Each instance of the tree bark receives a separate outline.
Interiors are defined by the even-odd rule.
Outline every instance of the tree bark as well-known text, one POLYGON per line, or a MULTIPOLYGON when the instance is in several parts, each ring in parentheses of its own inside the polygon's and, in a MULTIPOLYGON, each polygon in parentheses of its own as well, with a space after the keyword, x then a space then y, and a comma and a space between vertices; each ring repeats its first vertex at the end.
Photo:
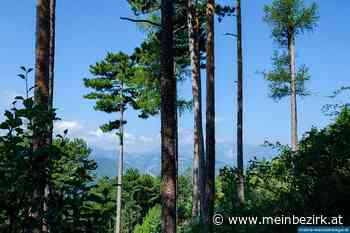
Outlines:
MULTIPOLYGON (((56 17, 56 0, 50 0, 50 52, 49 75, 49 101, 48 105, 49 111, 53 111, 53 101, 54 81, 54 75, 55 53, 55 25, 56 17)), ((44 210, 45 216, 49 213, 49 199, 52 191, 51 188, 52 188, 50 180, 51 172, 51 168, 49 167, 48 171, 49 173, 46 181, 44 193, 44 210)), ((44 232, 49 232, 49 228, 48 221, 47 217, 43 217, 43 221, 42 230, 44 232)), ((50 127, 49 140, 49 144, 52 144, 53 140, 53 123, 52 121, 50 127)))
POLYGON ((50 0, 38 0, 37 3, 36 33, 36 53, 35 76, 35 83, 36 87, 35 92, 35 100, 37 104, 42 104, 48 107, 49 105, 50 84, 49 80, 50 74, 50 40, 51 35, 50 16, 50 0))
POLYGON ((55 36, 56 32, 55 28, 56 24, 56 0, 50 0, 50 55, 49 74, 49 99, 50 109, 53 109, 53 99, 54 81, 54 74, 55 54, 55 36))
POLYGON ((238 73, 237 88, 237 185, 237 199, 238 201, 237 206, 242 207, 245 201, 244 190, 244 175, 243 152, 243 63, 242 40, 242 35, 241 12, 241 0, 237 0, 236 14, 237 30, 237 69, 238 73))
POLYGON ((177 115, 176 98, 176 79, 174 73, 174 62, 173 39, 173 21, 172 17, 174 12, 172 0, 162 0, 161 3, 161 82, 161 147, 162 173, 162 188, 161 192, 162 202, 162 233, 172 233, 176 232, 176 153, 177 149, 176 148, 177 115))
POLYGON ((206 194, 204 224, 206 232, 212 232, 212 220, 214 209, 215 180, 215 78, 214 73, 215 75, 214 40, 214 18, 215 0, 208 0, 207 3, 207 48, 206 52, 207 56, 206 76, 207 80, 206 111, 206 173, 207 171, 206 178, 205 196, 206 194))
MULTIPOLYGON (((39 105, 43 105, 45 109, 49 109, 50 84, 49 86, 50 60, 50 39, 51 35, 50 30, 50 0, 38 0, 36 8, 36 44, 35 79, 35 103, 39 105)), ((44 199, 46 183, 46 178, 41 175, 46 173, 45 172, 48 162, 48 156, 45 156, 34 161, 33 178, 34 182, 32 204, 30 209, 29 216, 34 224, 34 227, 27 231, 36 233, 41 231, 43 227, 43 215, 44 199)), ((49 141, 49 137, 45 137, 34 131, 33 148, 34 151, 44 145, 49 141)))
POLYGON ((297 110, 296 89, 296 85, 295 54, 295 39, 293 30, 289 30, 288 41, 288 46, 290 61, 291 81, 291 139, 292 151, 296 151, 298 150, 298 146, 297 125, 297 110))
POLYGON ((204 141, 203 136, 202 115, 201 92, 200 60, 199 41, 199 23, 198 17, 196 11, 196 6, 193 0, 188 0, 188 20, 189 42, 190 57, 192 70, 192 91, 193 95, 194 117, 194 150, 192 180, 193 187, 192 202, 192 216, 194 220, 198 220, 201 215, 203 206, 204 182, 203 175, 204 169, 204 141))
MULTIPOLYGON (((123 103, 120 110, 120 118, 119 139, 120 145, 119 143, 120 151, 118 162, 118 170, 117 187, 116 214, 116 218, 115 233, 121 233, 122 231, 121 217, 122 213, 122 182, 123 178, 124 154, 124 128, 123 124, 124 120, 124 108, 123 103)), ((122 80, 121 94, 122 92, 122 99, 124 98, 123 93, 124 85, 122 80)))

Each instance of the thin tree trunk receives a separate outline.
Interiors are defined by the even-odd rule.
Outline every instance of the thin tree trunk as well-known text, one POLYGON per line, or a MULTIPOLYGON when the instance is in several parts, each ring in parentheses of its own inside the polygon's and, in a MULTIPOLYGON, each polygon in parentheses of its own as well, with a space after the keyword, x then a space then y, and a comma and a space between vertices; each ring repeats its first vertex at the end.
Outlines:
MULTIPOLYGON (((122 182, 123 178, 124 152, 124 128, 123 124, 124 120, 124 108, 123 104, 122 104, 120 112, 120 130, 119 135, 120 141, 119 139, 120 145, 120 151, 118 163, 117 193, 116 214, 116 218, 115 233, 121 233, 122 229, 121 219, 122 211, 122 182)), ((121 94, 122 92, 122 99, 124 98, 123 93, 124 85, 122 80, 121 94)))
POLYGON ((48 107, 49 105, 50 84, 49 80, 50 74, 50 39, 51 35, 50 18, 50 0, 38 0, 37 3, 36 33, 36 53, 35 76, 35 83, 36 87, 35 92, 35 99, 36 103, 41 104, 48 107))
POLYGON ((50 34, 51 32, 50 39, 50 56, 49 75, 49 95, 50 101, 49 99, 50 109, 53 109, 53 100, 54 80, 54 74, 55 54, 55 36, 56 32, 55 28, 56 22, 56 0, 50 0, 50 34))
POLYGON ((162 177, 162 188, 161 192, 162 202, 162 233, 172 233, 176 232, 176 153, 177 149, 176 148, 177 115, 176 98, 176 79, 174 73, 174 62, 173 39, 173 0, 162 0, 161 3, 161 79, 161 143, 162 177))
MULTIPOLYGON (((175 164, 176 174, 176 197, 178 197, 179 191, 179 179, 178 175, 179 167, 179 145, 179 130, 178 126, 179 112, 177 108, 176 115, 176 139, 175 137, 176 143, 175 142, 176 146, 175 145, 176 153, 175 160, 176 160, 175 164)), ((178 223, 179 216, 178 207, 177 205, 176 207, 176 223, 178 223)), ((177 73, 176 68, 176 63, 174 60, 174 68, 175 78, 177 73)), ((177 99, 177 92, 176 94, 176 101, 177 99)), ((176 84, 177 85, 177 81, 176 84)), ((177 86, 175 87, 177 88, 177 86)))
MULTIPOLYGON (((54 81, 54 75, 55 53, 55 31, 56 9, 56 0, 50 0, 50 52, 49 75, 49 111, 53 111, 53 101, 54 81)), ((47 178, 45 186, 44 195, 44 216, 43 220, 42 231, 45 232, 49 232, 48 218, 49 208, 49 199, 52 191, 51 188, 52 188, 50 180, 51 173, 51 169, 49 166, 48 173, 49 171, 47 178)), ((49 144, 52 144, 53 140, 53 123, 52 121, 50 128, 49 140, 49 144)))
POLYGON ((188 20, 189 42, 190 57, 192 70, 192 91, 193 95, 194 115, 194 150, 192 180, 193 185, 192 204, 192 216, 194 220, 198 219, 200 217, 202 210, 203 200, 202 196, 204 192, 203 173, 204 170, 203 166, 204 154, 202 118, 201 91, 200 63, 199 38, 199 24, 197 15, 196 10, 196 3, 192 0, 188 0, 188 20))
POLYGON ((206 173, 206 179, 205 196, 206 194, 204 224, 206 232, 212 232, 212 220, 214 209, 215 180, 215 78, 214 73, 215 75, 214 40, 214 18, 215 0, 208 0, 207 3, 207 52, 206 50, 207 58, 207 65, 206 69, 207 73, 207 89, 206 104, 207 102, 206 111, 206 173))
MULTIPOLYGON (((175 187, 176 193, 176 197, 178 197, 179 193, 179 178, 178 174, 179 168, 179 145, 179 130, 178 126, 179 112, 177 108, 176 115, 176 128, 175 145, 176 150, 175 155, 175 162, 176 180, 175 187)), ((176 204, 176 220, 175 218, 176 223, 178 223, 179 215, 178 207, 176 204)), ((174 62, 174 67, 175 73, 176 75, 176 62, 174 62)), ((176 98, 177 100, 177 96, 176 94, 176 98)))
POLYGON ((237 21, 236 19, 237 25, 237 69, 238 73, 237 88, 237 190, 238 206, 241 207, 243 206, 245 201, 244 190, 244 175, 243 152, 243 72, 242 37, 241 13, 241 0, 237 0, 236 15, 237 21))
MULTIPOLYGON (((49 104, 49 95, 50 51, 50 0, 38 0, 36 8, 37 13, 36 20, 36 53, 35 76, 35 102, 46 107, 48 110, 49 104)), ((34 227, 27 230, 33 233, 41 232, 43 221, 43 211, 44 191, 46 184, 45 175, 44 175, 48 161, 48 155, 43 158, 40 158, 36 161, 34 161, 33 178, 34 181, 32 207, 31 205, 29 216, 34 221, 34 227)), ((34 132, 33 147, 34 151, 46 144, 49 140, 49 138, 34 132)))
POLYGON ((200 222, 204 224, 203 215, 204 217, 205 195, 205 180, 206 174, 205 153, 204 138, 203 134, 202 111, 202 95, 201 78, 201 74, 200 51, 200 30, 199 15, 197 11, 196 18, 196 26, 195 30, 197 34, 197 40, 195 44, 195 51, 197 55, 195 56, 199 59, 196 60, 196 66, 198 70, 198 89, 199 109, 199 113, 200 117, 198 122, 199 134, 200 151, 199 164, 199 178, 198 183, 199 181, 200 187, 199 185, 201 195, 200 196, 201 200, 200 201, 200 222))
POLYGON ((296 80, 295 59, 295 46, 294 33, 290 30, 288 38, 288 47, 290 59, 291 82, 291 139, 292 151, 296 151, 298 150, 298 146, 297 125, 297 110, 296 89, 296 80))

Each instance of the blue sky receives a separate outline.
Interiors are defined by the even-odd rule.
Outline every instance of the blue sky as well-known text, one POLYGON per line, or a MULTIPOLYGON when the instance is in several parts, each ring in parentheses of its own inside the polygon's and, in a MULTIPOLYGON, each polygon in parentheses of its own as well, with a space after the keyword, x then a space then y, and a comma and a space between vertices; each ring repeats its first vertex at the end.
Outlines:
MULTIPOLYGON (((88 91, 83 85, 82 79, 89 76, 88 69, 90 65, 103 58, 106 53, 121 51, 129 53, 145 38, 145 34, 132 23, 119 20, 120 16, 133 16, 125 0, 74 1, 62 0, 57 2, 57 17, 55 105, 63 121, 56 124, 57 132, 68 127, 72 136, 78 136, 87 139, 91 145, 108 149, 115 148, 116 138, 112 135, 104 135, 98 130, 98 126, 107 120, 118 116, 93 111, 93 102, 81 98, 88 91)), ((299 101, 299 134, 301 135, 313 126, 322 127, 331 120, 321 112, 321 107, 330 101, 326 96, 339 87, 349 84, 348 69, 350 65, 346 44, 350 41, 350 31, 345 27, 350 9, 350 1, 318 1, 320 9, 320 24, 313 34, 306 34, 299 37, 296 43, 298 64, 306 64, 310 69, 311 81, 307 84, 313 95, 299 101)), ((244 77, 244 137, 246 144, 261 145, 265 140, 289 143, 290 133, 290 117, 289 98, 277 103, 268 97, 268 87, 266 81, 257 72, 271 67, 271 55, 276 46, 270 37, 270 29, 262 20, 263 6, 271 0, 260 0, 256 1, 243 1, 244 77)), ((7 107, 11 97, 18 94, 23 94, 23 81, 16 77, 20 65, 34 67, 35 1, 2 1, 0 12, 0 26, 1 30, 0 57, 1 82, 0 93, 0 111, 7 107)), ((236 76, 236 47, 234 39, 223 36, 224 32, 234 32, 234 19, 228 18, 221 23, 216 23, 216 66, 217 142, 231 142, 235 140, 235 133, 236 89, 234 83, 236 76)), ((126 114, 129 120, 127 128, 128 150, 138 152, 159 146, 159 117, 147 120, 138 119, 134 113, 130 112, 126 114)), ((186 113, 180 120, 180 136, 183 143, 191 143, 193 120, 192 113, 186 113)), ((181 95, 189 97, 191 93, 190 81, 179 87, 181 95)))

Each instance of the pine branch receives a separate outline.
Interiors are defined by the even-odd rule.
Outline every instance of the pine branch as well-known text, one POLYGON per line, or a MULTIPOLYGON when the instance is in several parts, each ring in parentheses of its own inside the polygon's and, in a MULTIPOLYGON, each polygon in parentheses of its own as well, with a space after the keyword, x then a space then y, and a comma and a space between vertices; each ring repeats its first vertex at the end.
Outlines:
MULTIPOLYGON (((141 19, 135 19, 124 17, 120 17, 121 20, 123 20, 139 23, 147 23, 157 27, 161 27, 161 25, 155 22, 149 20, 141 19)), ((186 28, 187 26, 188 25, 185 25, 181 26, 179 28, 175 29, 173 33, 175 34, 176 33, 186 28)))
POLYGON ((121 20, 123 20, 139 23, 146 23, 150 24, 154 26, 161 27, 161 25, 155 22, 149 20, 141 19, 135 19, 124 17, 120 17, 121 20))
POLYGON ((226 33, 222 35, 226 36, 237 37, 237 34, 229 33, 226 33))

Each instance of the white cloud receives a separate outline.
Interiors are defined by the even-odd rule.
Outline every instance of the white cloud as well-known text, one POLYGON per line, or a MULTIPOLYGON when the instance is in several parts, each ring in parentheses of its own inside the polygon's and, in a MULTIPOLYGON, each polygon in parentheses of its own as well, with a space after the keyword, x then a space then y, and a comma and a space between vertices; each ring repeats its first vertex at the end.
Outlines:
MULTIPOLYGON (((68 129, 68 136, 71 138, 81 138, 87 141, 90 146, 95 147, 106 150, 115 150, 118 146, 118 136, 114 133, 105 133, 99 128, 92 128, 87 126, 79 121, 74 120, 72 121, 59 121, 54 124, 56 134, 63 134, 64 130, 68 129)), ((126 132, 125 131, 124 137, 125 151, 131 153, 138 153, 145 152, 160 146, 160 141, 158 135, 153 136, 150 137, 142 135, 136 135, 126 132)))
POLYGON ((77 130, 82 129, 82 127, 80 123, 76 121, 59 121, 54 123, 56 124, 54 125, 55 129, 59 131, 60 133, 67 129, 70 130, 77 130))

